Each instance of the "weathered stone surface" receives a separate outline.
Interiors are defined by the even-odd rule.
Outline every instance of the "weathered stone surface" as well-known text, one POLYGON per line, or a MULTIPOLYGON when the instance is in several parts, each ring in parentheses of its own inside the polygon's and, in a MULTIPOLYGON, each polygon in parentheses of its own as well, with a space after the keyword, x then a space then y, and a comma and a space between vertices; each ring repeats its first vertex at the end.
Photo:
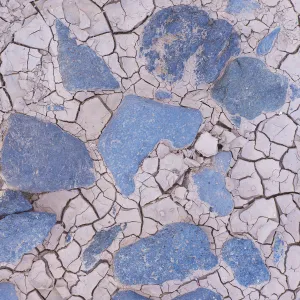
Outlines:
POLYGON ((212 82, 216 79, 230 57, 239 54, 239 43, 238 36, 231 25, 226 20, 216 20, 210 19, 207 13, 194 6, 180 5, 162 9, 156 13, 145 27, 140 51, 146 57, 148 70, 164 80, 172 83, 182 79, 184 74, 185 64, 191 57, 195 57, 195 69, 194 71, 197 82, 212 82))
POLYGON ((227 190, 225 180, 225 175, 228 170, 230 164, 231 158, 231 152, 221 152, 216 155, 214 164, 212 168, 206 168, 198 173, 193 175, 193 180, 197 187, 199 198, 203 201, 207 203, 211 206, 212 211, 216 212, 218 215, 223 216, 228 215, 232 210, 234 206, 233 200, 231 195, 229 191, 227 190))
POLYGON ((96 264, 97 262, 97 256, 99 256, 104 250, 108 248, 117 236, 120 231, 121 231, 121 227, 119 226, 115 226, 107 230, 103 230, 99 232, 96 233, 92 242, 84 252, 83 255, 84 270, 89 270, 93 268, 96 264))
POLYGON ((0 300, 18 300, 18 297, 17 297, 14 285, 10 283, 0 283, 0 300))
POLYGON ((101 154, 107 166, 112 173, 117 184, 124 195, 128 195, 134 192, 134 183, 133 178, 138 169, 138 167, 142 161, 160 140, 165 139, 171 141, 176 148, 184 147, 192 143, 202 122, 202 117, 199 111, 185 108, 162 104, 149 99, 130 95, 125 97, 116 113, 101 134, 98 147, 101 154))
POLYGON ((8 184, 16 189, 29 192, 36 193, 66 189, 70 189, 83 186, 88 186, 94 182, 93 167, 93 163, 85 146, 80 140, 63 131, 57 126, 51 123, 43 122, 35 118, 19 114, 14 114, 9 118, 9 123, 2 150, 1 163, 1 170, 5 180, 8 184))
POLYGON ((238 114, 248 119, 253 119, 263 112, 273 111, 280 108, 284 104, 288 85, 287 78, 273 73, 268 70, 264 63, 257 59, 248 57, 241 57, 232 61, 226 69, 224 75, 218 80, 213 88, 212 93, 213 98, 228 110, 232 114, 238 114))
POLYGON ((200 288, 194 291, 183 295, 175 298, 175 300, 220 300, 222 299, 221 295, 218 294, 208 289, 202 288, 200 288))
POLYGON ((7 263, 16 263, 22 256, 24 254, 30 251, 35 247, 42 243, 44 239, 45 239, 56 222, 56 218, 54 214, 31 212, 25 212, 25 213, 9 215, 0 221, 0 262, 7 263))
POLYGON ((0 216, 9 215, 15 213, 22 212, 30 210, 32 206, 29 201, 25 198, 21 192, 14 191, 8 190, 9 191, 4 191, 2 195, 0 197, 0 216))
POLYGON ((226 9, 227 12, 231 14, 250 13, 254 10, 260 7, 259 3, 257 1, 253 0, 229 0, 228 5, 226 9))
POLYGON ((147 298, 136 293, 132 291, 123 291, 118 293, 111 299, 116 300, 142 300, 147 299, 147 298))
POLYGON ((60 71, 65 88, 69 91, 92 90, 113 90, 118 88, 119 84, 102 58, 98 57, 94 51, 85 45, 77 45, 75 39, 69 37, 69 29, 61 21, 57 20, 56 23, 56 28, 58 36, 59 47, 58 48, 58 58, 60 71))
POLYGON ((275 29, 260 41, 257 48, 257 54, 261 56, 268 54, 272 49, 280 31, 280 27, 279 27, 275 29))
POLYGON ((201 154, 205 157, 209 157, 217 154, 218 150, 218 139, 214 137, 209 133, 207 132, 202 133, 195 144, 195 149, 201 154))
POLYGON ((259 251, 251 240, 245 239, 234 238, 229 240, 223 245, 222 252, 222 256, 224 261, 230 266, 234 273, 236 280, 242 285, 247 287, 254 285, 258 285, 269 280, 270 276, 269 272, 264 263, 259 252, 259 251))
POLYGON ((193 271, 200 270, 211 270, 217 263, 217 258, 210 250, 209 242, 205 233, 197 226, 184 223, 176 223, 165 227, 153 236, 142 239, 135 243, 119 250, 115 256, 114 261, 115 276, 123 283, 128 285, 143 284, 160 284, 166 281, 175 279, 182 280, 189 276, 193 271))

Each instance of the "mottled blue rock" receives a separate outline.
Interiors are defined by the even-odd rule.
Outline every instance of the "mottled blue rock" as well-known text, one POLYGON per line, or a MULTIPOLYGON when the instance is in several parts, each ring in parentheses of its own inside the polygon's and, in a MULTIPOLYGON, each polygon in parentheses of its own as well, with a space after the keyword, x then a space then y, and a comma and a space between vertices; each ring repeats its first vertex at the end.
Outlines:
POLYGON ((153 73, 165 81, 172 83, 183 78, 186 61, 194 55, 196 60, 194 72, 198 83, 203 82, 209 83, 214 81, 219 75, 229 58, 239 54, 239 39, 238 35, 227 21, 210 19, 207 13, 194 6, 180 5, 162 9, 152 16, 149 22, 145 27, 142 39, 141 54, 145 56, 147 64, 148 71, 153 73))
POLYGON ((15 213, 24 212, 30 210, 31 210, 32 206, 29 201, 25 198, 21 192, 8 190, 4 192, 3 196, 0 197, 0 217, 5 215, 9 215, 15 213))
POLYGON ((284 258, 285 250, 285 244, 280 235, 278 234, 276 234, 275 239, 273 246, 273 260, 275 264, 277 264, 284 258))
POLYGON ((233 210, 234 204, 232 196, 226 187, 225 176, 229 169, 230 163, 232 157, 230 152, 219 152, 215 157, 214 161, 214 165, 210 168, 206 168, 198 173, 194 174, 193 177, 194 183, 196 184, 198 193, 200 200, 205 202, 209 204, 212 211, 216 213, 220 216, 226 216, 233 210))
POLYGON ((227 109, 229 113, 233 115, 237 114, 250 120, 252 120, 263 112, 273 111, 280 108, 285 102, 288 84, 287 78, 281 75, 274 74, 265 66, 263 62, 257 59, 248 57, 241 57, 232 61, 226 69, 222 77, 217 81, 212 90, 212 96, 216 101, 227 109))
POLYGON ((30 251, 43 242, 56 222, 56 217, 54 214, 35 212, 26 212, 19 214, 15 214, 7 216, 0 221, 0 263, 16 263, 26 253, 30 251))
POLYGON ((174 300, 222 300, 222 296, 208 289, 202 288, 200 288, 194 291, 183 295, 175 298, 174 300))
POLYGON ((172 94, 169 92, 161 90, 158 90, 155 94, 156 99, 161 100, 170 99, 172 98, 172 94))
POLYGON ((202 118, 201 113, 197 110, 163 104, 152 100, 132 95, 125 97, 115 114, 101 134, 98 147, 106 165, 112 173, 116 183, 123 194, 127 196, 134 192, 134 183, 133 178, 137 171, 140 164, 143 160, 153 149, 158 142, 163 139, 168 140, 177 148, 182 148, 192 143, 202 122, 202 118))
POLYGON ((0 283, 0 300, 18 300, 18 297, 17 297, 15 288, 13 284, 9 283, 0 283))
POLYGON ((279 27, 275 29, 269 34, 260 41, 257 48, 257 54, 261 56, 268 54, 272 49, 280 31, 280 29, 279 27))
POLYGON ((64 131, 54 124, 41 121, 36 118, 20 114, 12 114, 9 120, 9 126, 4 141, 1 158, 1 171, 7 183, 16 189, 33 193, 47 192, 61 190, 67 190, 78 187, 89 186, 94 182, 93 167, 93 162, 83 142, 64 131))
POLYGON ((185 223, 176 223, 166 226, 154 235, 140 240, 133 244, 120 249, 115 256, 114 263, 115 276, 119 279, 121 283, 128 285, 145 284, 161 284, 166 281, 173 280, 183 280, 197 270, 210 270, 218 263, 218 259, 210 250, 210 244, 206 234, 200 227, 185 223))
POLYGON ((254 0, 229 0, 228 5, 226 9, 227 12, 231 14, 250 13, 255 10, 259 8, 260 8, 260 6, 258 2, 254 0))
POLYGON ((111 299, 116 300, 140 300, 149 299, 136 293, 132 291, 123 291, 118 293, 111 299))
POLYGON ((292 92, 291 99, 293 101, 298 98, 300 98, 300 88, 297 86, 293 84, 292 85, 291 83, 290 88, 292 92))
POLYGON ((245 239, 234 238, 227 241, 223 246, 222 251, 222 255, 223 259, 231 268, 234 273, 235 279, 242 285, 246 287, 254 285, 258 285, 269 280, 270 276, 269 272, 262 259, 259 251, 251 240, 245 239))
POLYGON ((69 91, 94 90, 98 89, 105 90, 111 90, 119 88, 119 84, 102 58, 96 55, 96 53, 86 45, 77 45, 76 40, 69 37, 70 30, 61 21, 57 20, 56 23, 56 27, 58 38, 58 55, 59 69, 61 74, 64 87, 69 91))
POLYGON ((97 264, 99 255, 110 246, 121 230, 121 226, 115 226, 107 230, 103 230, 99 232, 96 233, 92 242, 85 250, 83 254, 83 258, 84 268, 85 270, 89 270, 91 269, 97 264))

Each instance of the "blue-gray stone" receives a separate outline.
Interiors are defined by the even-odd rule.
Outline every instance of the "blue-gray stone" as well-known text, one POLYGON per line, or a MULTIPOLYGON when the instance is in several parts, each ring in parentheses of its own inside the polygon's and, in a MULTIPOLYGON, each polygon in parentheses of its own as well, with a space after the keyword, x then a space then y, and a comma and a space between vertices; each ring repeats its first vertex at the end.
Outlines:
POLYGON ((279 27, 275 29, 260 41, 257 48, 257 54, 261 56, 268 54, 272 49, 280 31, 280 29, 279 27))
POLYGON ((273 246, 273 260, 275 264, 277 264, 284 258, 285 252, 285 244, 280 235, 278 234, 276 234, 273 246))
POLYGON ((300 98, 300 88, 297 86, 293 84, 292 85, 291 83, 290 88, 292 92, 291 99, 293 101, 298 98, 300 98))
POLYGON ((132 291, 121 291, 112 297, 112 300, 140 300, 149 299, 136 293, 132 291))
POLYGON ((69 37, 70 30, 60 21, 56 19, 56 27, 58 38, 58 55, 59 69, 61 74, 64 87, 69 91, 94 90, 98 89, 105 90, 111 90, 119 88, 119 84, 102 58, 96 55, 96 53, 86 45, 77 45, 76 40, 69 37))
POLYGON ((229 0, 228 5, 225 11, 231 14, 249 13, 256 9, 260 8, 260 6, 258 2, 254 0, 229 0))
POLYGON ((214 81, 218 76, 231 56, 238 55, 240 51, 238 34, 234 31, 233 26, 224 20, 216 20, 210 19, 207 13, 194 6, 183 5, 179 5, 162 9, 152 16, 149 22, 145 27, 142 39, 141 52, 146 58, 147 66, 148 71, 153 73, 165 81, 172 83, 182 79, 184 72, 185 64, 190 57, 195 55, 196 61, 194 72, 198 83, 205 82, 209 83, 214 81))
POLYGON ((19 214, 14 214, 7 216, 0 221, 0 263, 16 263, 26 253, 30 251, 43 242, 56 222, 56 216, 53 214, 37 212, 26 212, 19 214))
POLYGON ((36 118, 20 114, 14 114, 10 116, 8 128, 4 141, 1 158, 1 171, 7 183, 15 189, 33 193, 47 192, 60 190, 64 190, 91 185, 94 181, 93 166, 93 162, 83 142, 64 131, 54 124, 41 121, 36 118))
POLYGON ((31 210, 32 206, 29 201, 25 198, 21 192, 8 190, 4 192, 3 196, 0 197, 0 217, 5 215, 9 215, 15 213, 24 212, 30 210, 31 210))
POLYGON ((91 269, 97 264, 98 259, 97 259, 100 254, 110 246, 121 230, 121 226, 115 226, 107 230, 103 230, 101 231, 96 233, 91 243, 85 250, 83 254, 83 261, 85 269, 89 271, 91 269))
POLYGON ((10 283, 0 283, 0 300, 18 300, 18 299, 14 285, 10 283))
POLYGON ((259 251, 251 240, 247 239, 234 238, 227 241, 223 246, 222 251, 222 255, 223 259, 231 268, 234 273, 235 279, 242 285, 246 287, 254 285, 258 285, 269 280, 270 276, 269 272, 262 259, 259 251))
POLYGON ((140 240, 133 244, 120 249, 116 254, 114 260, 115 277, 119 279, 121 283, 128 285, 145 284, 161 284, 166 281, 173 280, 183 280, 189 276, 193 271, 200 270, 210 270, 218 264, 218 259, 210 250, 210 244, 207 235, 200 227, 185 223, 177 223, 166 226, 154 235, 140 240))
POLYGON ((156 99, 161 100, 170 99, 172 98, 172 94, 169 92, 161 90, 158 90, 155 94, 156 99))
POLYGON ((232 61, 226 69, 223 75, 215 84, 212 90, 212 96, 216 101, 227 109, 229 113, 233 115, 237 114, 250 120, 254 119, 264 111, 266 112, 273 111, 280 108, 285 102, 288 84, 287 78, 281 75, 274 74, 265 66, 263 62, 257 59, 248 57, 241 57, 232 61))
POLYGON ((214 161, 214 165, 210 168, 206 168, 199 172, 193 175, 193 180, 197 187, 199 198, 210 205, 212 211, 216 213, 220 216, 226 216, 232 211, 234 206, 234 202, 230 193, 226 187, 225 176, 229 169, 230 163, 232 157, 230 152, 219 152, 215 157, 214 161))
POLYGON ((98 147, 105 163, 112 173, 116 183, 123 194, 127 196, 134 192, 134 177, 140 164, 143 160, 153 149, 158 142, 163 139, 168 140, 177 148, 182 148, 192 143, 202 122, 202 118, 201 114, 198 110, 172 106, 167 104, 163 104, 152 100, 132 95, 125 97, 115 114, 101 134, 98 147))

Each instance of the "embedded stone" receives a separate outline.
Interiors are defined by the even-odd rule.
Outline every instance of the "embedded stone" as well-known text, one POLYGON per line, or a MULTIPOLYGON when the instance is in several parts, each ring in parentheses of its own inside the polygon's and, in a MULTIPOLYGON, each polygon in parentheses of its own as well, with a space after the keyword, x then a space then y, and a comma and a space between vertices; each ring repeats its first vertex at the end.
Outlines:
POLYGON ((114 295, 112 299, 115 300, 140 300, 149 299, 136 293, 132 291, 122 291, 114 295))
POLYGON ((15 213, 24 212, 30 210, 31 210, 32 206, 29 201, 25 198, 21 192, 8 190, 9 191, 4 191, 3 195, 0 196, 0 217, 5 215, 9 215, 15 213))
POLYGON ((194 73, 197 83, 204 82, 210 83, 216 80, 229 58, 239 54, 239 39, 238 34, 234 31, 233 26, 224 20, 214 20, 209 17, 207 13, 194 6, 183 5, 179 5, 162 9, 152 16, 149 22, 145 27, 142 39, 141 52, 146 58, 148 71, 156 75, 163 80, 173 83, 183 78, 186 63, 192 56, 195 60, 194 73))
POLYGON ((108 124, 104 129, 100 137, 98 148, 103 158, 105 163, 113 175, 117 185, 123 194, 127 196, 134 192, 134 183, 133 178, 137 171, 139 166, 143 160, 153 149, 158 142, 163 139, 168 140, 177 148, 182 148, 192 143, 202 122, 202 118, 201 113, 197 110, 173 106, 156 102, 150 99, 130 95, 125 97, 118 109, 108 124))
POLYGON ((202 133, 195 144, 195 149, 201 154, 206 157, 209 157, 217 154, 218 150, 218 139, 214 137, 209 133, 207 132, 202 133))
POLYGON ((61 190, 69 190, 78 187, 90 186, 94 181, 93 162, 85 146, 80 140, 63 131, 57 126, 51 123, 41 121, 36 118, 20 114, 12 114, 9 119, 7 132, 4 141, 1 158, 1 172, 7 184, 15 189, 33 193, 47 192, 61 190))
POLYGON ((36 212, 25 212, 25 213, 9 215, 0 221, 0 263, 16 263, 25 254, 43 242, 56 222, 56 216, 52 214, 36 212))
POLYGON ((116 254, 114 260, 114 265, 115 275, 121 283, 128 285, 145 284, 161 284, 166 281, 173 280, 183 280, 189 276, 193 271, 202 270, 207 271, 215 267, 218 261, 217 257, 210 251, 210 244, 206 234, 200 227, 185 223, 177 223, 166 226, 154 235, 140 240, 133 244, 120 249, 116 254))
POLYGON ((58 36, 58 56, 59 68, 62 78, 64 87, 69 91, 94 90, 100 89, 101 90, 113 90, 119 88, 119 84, 102 58, 96 55, 96 53, 86 45, 77 45, 76 40, 69 37, 69 29, 61 21, 57 20, 56 23, 56 28, 58 36))
POLYGON ((18 299, 14 285, 10 283, 6 283, 0 283, 0 300, 18 300, 18 299))
POLYGON ((226 9, 227 12, 234 15, 242 13, 250 13, 254 10, 258 9, 260 6, 258 2, 254 0, 229 0, 228 5, 226 9))
POLYGON ((222 300, 222 299, 221 295, 214 292, 208 289, 204 288, 200 288, 192 292, 185 294, 181 296, 176 297, 174 300, 222 300))
POLYGON ((279 27, 275 29, 260 41, 257 48, 257 54, 261 56, 268 54, 272 49, 280 31, 280 27, 279 27))
POLYGON ((279 109, 285 102, 288 84, 287 78, 281 75, 274 74, 265 66, 263 62, 255 58, 245 57, 241 57, 232 61, 226 69, 222 77, 217 81, 212 90, 212 96, 218 103, 226 108, 230 114, 234 115, 237 114, 248 119, 252 120, 263 112, 273 111, 279 109))
POLYGON ((100 254, 110 246, 117 236, 120 231, 121 231, 121 227, 119 226, 115 226, 107 230, 103 230, 99 232, 96 233, 91 243, 85 250, 83 254, 83 260, 84 268, 85 270, 89 270, 93 268, 96 264, 98 261, 97 259, 100 254))
POLYGON ((257 249, 252 241, 248 239, 233 238, 224 243, 222 250, 222 257, 225 262, 229 265, 233 272, 235 277, 239 284, 246 287, 255 285, 259 285, 264 282, 269 281, 270 277, 269 272, 262 259, 258 249, 257 249))

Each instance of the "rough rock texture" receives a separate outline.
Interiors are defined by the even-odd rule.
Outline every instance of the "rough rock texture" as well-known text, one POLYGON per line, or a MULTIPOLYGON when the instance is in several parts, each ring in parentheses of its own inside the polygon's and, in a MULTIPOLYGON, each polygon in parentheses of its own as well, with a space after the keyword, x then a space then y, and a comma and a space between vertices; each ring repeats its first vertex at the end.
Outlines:
POLYGON ((43 122, 35 118, 19 114, 15 114, 10 117, 8 127, 3 146, 1 156, 1 171, 7 183, 14 188, 24 191, 31 192, 45 192, 91 185, 94 180, 93 169, 93 163, 84 144, 78 139, 63 131, 57 126, 50 123, 43 122))
POLYGON ((114 264, 116 277, 123 283, 128 285, 143 284, 160 284, 166 281, 177 279, 182 280, 191 274, 191 272, 199 270, 209 270, 216 266, 217 262, 217 257, 212 254, 206 234, 198 227, 193 225, 182 223, 176 223, 165 227, 155 235, 141 240, 136 243, 121 249, 116 255, 114 259, 114 264))

